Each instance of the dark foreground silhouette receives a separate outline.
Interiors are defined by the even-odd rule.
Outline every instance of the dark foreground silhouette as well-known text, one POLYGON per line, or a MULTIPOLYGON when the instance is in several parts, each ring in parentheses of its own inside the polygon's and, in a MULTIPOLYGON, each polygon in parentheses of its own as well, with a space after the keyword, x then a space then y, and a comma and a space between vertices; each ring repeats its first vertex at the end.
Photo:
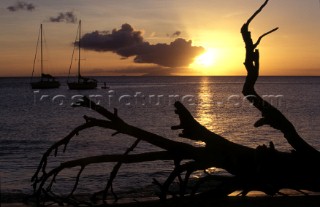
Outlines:
POLYGON ((175 103, 176 113, 179 117, 180 124, 171 128, 175 130, 181 130, 179 136, 193 140, 200 140, 206 143, 204 147, 197 147, 184 143, 171 140, 128 124, 117 115, 117 110, 111 112, 90 100, 85 98, 73 107, 88 107, 106 118, 100 119, 84 116, 85 123, 77 127, 68 135, 50 147, 44 154, 32 179, 34 190, 34 196, 38 204, 49 200, 59 204, 67 203, 77 205, 81 202, 73 196, 79 182, 81 174, 88 165, 94 163, 115 162, 108 181, 104 190, 92 194, 91 198, 81 203, 90 205, 95 201, 105 202, 110 192, 117 200, 117 196, 112 189, 112 183, 123 163, 134 163, 161 160, 174 160, 174 168, 164 183, 154 180, 155 185, 160 189, 160 199, 165 200, 168 196, 190 198, 201 200, 205 198, 221 198, 226 197, 231 193, 237 191, 244 196, 255 190, 261 191, 268 195, 281 194, 280 189, 306 190, 316 192, 320 192, 320 170, 318 166, 320 159, 320 153, 301 138, 290 121, 278 110, 266 101, 255 91, 254 86, 259 75, 259 52, 257 48, 263 38, 279 28, 273 29, 260 36, 255 44, 253 41, 249 29, 249 24, 263 9, 268 4, 267 0, 263 4, 247 21, 241 28, 241 32, 246 48, 246 55, 244 64, 247 71, 247 76, 243 88, 243 95, 261 112, 262 116, 253 126, 258 127, 267 125, 280 131, 293 149, 290 153, 278 151, 272 142, 267 146, 263 145, 254 149, 234 143, 207 129, 194 119, 190 112, 179 102, 175 103), (130 148, 123 154, 109 154, 83 158, 62 163, 57 167, 52 169, 47 166, 48 158, 51 154, 57 155, 58 148, 64 147, 64 153, 70 140, 81 131, 93 127, 101 127, 115 131, 114 135, 121 133, 128 135, 136 139, 130 148), (66 168, 80 167, 72 190, 68 196, 56 195, 51 189, 56 177, 66 168), (197 170, 204 170, 212 167, 223 168, 233 176, 209 175, 196 181, 190 186, 190 175, 197 170), (137 154, 129 154, 142 140, 163 149, 159 151, 137 154), (170 188, 173 184, 179 183, 174 192, 170 188), (213 186, 201 188, 201 186, 214 182, 213 186))

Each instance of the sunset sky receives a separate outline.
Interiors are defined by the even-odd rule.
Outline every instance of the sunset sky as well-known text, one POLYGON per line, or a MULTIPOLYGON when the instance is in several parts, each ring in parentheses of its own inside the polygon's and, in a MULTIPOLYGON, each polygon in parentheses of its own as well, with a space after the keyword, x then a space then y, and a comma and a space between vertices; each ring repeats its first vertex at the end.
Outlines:
MULTIPOLYGON (((84 47, 82 65, 82 73, 86 75, 98 76, 109 75, 245 75, 245 70, 243 64, 245 52, 240 32, 241 26, 264 1, 259 0, 101 0, 0 0, 0 77, 15 76, 30 76, 32 71, 33 63, 40 24, 43 24, 45 40, 44 57, 45 72, 57 76, 67 76, 78 24, 78 20, 82 20, 82 33, 84 47)), ((252 34, 254 39, 275 27, 280 27, 278 31, 264 38, 260 44, 261 64, 261 75, 320 75, 320 0, 270 0, 268 5, 258 17, 252 22, 251 27, 252 34)))

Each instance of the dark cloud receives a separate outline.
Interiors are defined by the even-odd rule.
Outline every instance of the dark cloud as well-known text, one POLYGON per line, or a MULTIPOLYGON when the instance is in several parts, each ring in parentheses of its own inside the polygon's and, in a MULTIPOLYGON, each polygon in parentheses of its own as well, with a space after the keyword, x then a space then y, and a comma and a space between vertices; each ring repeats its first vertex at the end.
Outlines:
POLYGON ((89 74, 100 75, 108 75, 119 76, 124 75, 143 76, 166 76, 173 75, 176 70, 178 69, 166 68, 160 66, 146 67, 142 67, 136 66, 138 67, 131 67, 115 69, 94 69, 85 71, 89 74))
POLYGON ((77 22, 77 18, 75 14, 72 12, 61 12, 55 17, 50 17, 49 20, 51 22, 62 22, 71 23, 75 23, 77 22))
POLYGON ((187 41, 181 38, 179 38, 169 44, 160 44, 152 45, 146 42, 142 44, 124 48, 117 50, 116 53, 122 56, 126 57, 135 56, 134 61, 137 63, 152 63, 167 67, 180 67, 187 66, 193 62, 194 58, 203 52, 205 50, 201 47, 197 47, 193 46, 191 41, 187 41))
POLYGON ((173 37, 171 38, 178 37, 181 35, 181 31, 177 31, 175 32, 174 33, 170 35, 171 34, 167 34, 168 37, 173 37))
POLYGON ((137 63, 151 63, 167 67, 180 67, 187 66, 193 62, 194 58, 203 52, 204 48, 200 47, 192 46, 192 42, 179 38, 169 44, 159 44, 153 45, 143 40, 142 34, 140 31, 136 31, 128 24, 123 24, 120 30, 113 29, 112 33, 95 31, 95 32, 85 34, 81 40, 82 46, 87 49, 98 51, 111 51, 121 56, 126 58, 131 57, 135 57, 134 60, 137 63))
POLYGON ((12 12, 15 12, 20 10, 31 11, 35 9, 35 6, 31 3, 24 2, 20 1, 16 2, 14 5, 7 7, 8 10, 12 12))
POLYGON ((122 29, 117 30, 115 29, 110 33, 105 31, 103 32, 96 31, 94 32, 85 34, 81 39, 82 45, 85 48, 97 51, 115 51, 121 48, 130 46, 134 45, 138 45, 143 43, 143 38, 140 31, 134 31, 134 29, 128 24, 123 24, 121 28, 122 29))

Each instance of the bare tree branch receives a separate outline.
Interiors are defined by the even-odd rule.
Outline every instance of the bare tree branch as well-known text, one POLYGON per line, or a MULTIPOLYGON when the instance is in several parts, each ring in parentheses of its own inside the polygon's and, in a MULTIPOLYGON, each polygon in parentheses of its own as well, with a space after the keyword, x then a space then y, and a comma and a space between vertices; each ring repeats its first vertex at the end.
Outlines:
POLYGON ((246 79, 245 83, 243 87, 243 93, 246 97, 262 114, 262 118, 256 122, 255 126, 258 127, 264 125, 269 125, 274 128, 280 130, 284 135, 290 145, 298 152, 300 152, 306 155, 316 156, 320 153, 312 147, 299 136, 291 122, 277 109, 258 95, 255 90, 254 87, 255 84, 259 75, 259 66, 260 68, 259 59, 259 52, 256 48, 259 44, 262 38, 267 35, 277 30, 279 28, 276 28, 260 36, 256 44, 254 45, 251 37, 251 33, 248 28, 250 23, 254 18, 257 14, 261 12, 268 2, 267 0, 249 19, 242 27, 241 31, 243 39, 245 43, 246 47, 246 56, 244 64, 248 73, 246 79))
POLYGON ((254 14, 249 18, 245 24, 249 26, 249 25, 254 18, 260 13, 267 4, 269 0, 266 0, 254 14))
POLYGON ((254 48, 256 48, 260 43, 263 37, 264 37, 274 32, 280 28, 277 28, 279 27, 275 28, 271 30, 270 31, 265 33, 259 37, 257 41, 254 45, 254 48))

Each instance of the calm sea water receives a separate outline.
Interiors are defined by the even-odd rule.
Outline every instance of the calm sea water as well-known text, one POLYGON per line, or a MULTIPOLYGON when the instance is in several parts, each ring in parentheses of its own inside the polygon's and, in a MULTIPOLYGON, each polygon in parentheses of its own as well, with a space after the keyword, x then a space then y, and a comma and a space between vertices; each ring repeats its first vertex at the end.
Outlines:
MULTIPOLYGON (((244 77, 98 77, 100 83, 106 82, 111 88, 86 91, 72 91, 68 90, 64 79, 59 80, 63 83, 59 89, 45 90, 31 90, 28 78, 0 78, 0 157, 1 193, 28 193, 32 192, 30 180, 39 162, 43 152, 52 144, 65 136, 73 129, 84 122, 82 116, 86 115, 100 118, 102 117, 91 110, 83 108, 73 108, 69 106, 83 95, 89 95, 100 104, 111 110, 117 107, 119 116, 129 123, 147 130, 178 141, 186 141, 178 137, 179 132, 170 130, 171 126, 180 123, 174 112, 173 104, 176 99, 182 101, 198 121, 210 129, 232 141, 248 146, 253 147, 273 141, 277 149, 285 151, 292 150, 280 132, 266 126, 257 129, 253 127, 254 122, 260 117, 260 113, 242 98, 241 92, 244 77)), ((291 120, 302 137, 320 151, 320 141, 318 137, 320 133, 320 77, 260 77, 256 86, 258 92, 275 105, 291 120)), ((134 138, 123 135, 111 136, 114 131, 97 128, 92 128, 82 132, 70 142, 66 154, 59 153, 58 158, 50 157, 51 166, 57 166, 61 161, 96 155, 122 153, 134 142, 134 138)), ((172 169, 172 162, 158 162, 123 165, 114 183, 115 190, 125 190, 148 186, 152 184, 152 177, 162 181, 172 169)), ((106 181, 112 168, 112 164, 90 165, 83 174, 79 188, 79 192, 90 191, 96 191, 104 189, 106 181)), ((62 192, 68 192, 70 188, 77 169, 72 169, 64 172, 58 180, 56 189, 62 192)), ((146 143, 141 143, 133 153, 157 150, 157 148, 146 143)))

